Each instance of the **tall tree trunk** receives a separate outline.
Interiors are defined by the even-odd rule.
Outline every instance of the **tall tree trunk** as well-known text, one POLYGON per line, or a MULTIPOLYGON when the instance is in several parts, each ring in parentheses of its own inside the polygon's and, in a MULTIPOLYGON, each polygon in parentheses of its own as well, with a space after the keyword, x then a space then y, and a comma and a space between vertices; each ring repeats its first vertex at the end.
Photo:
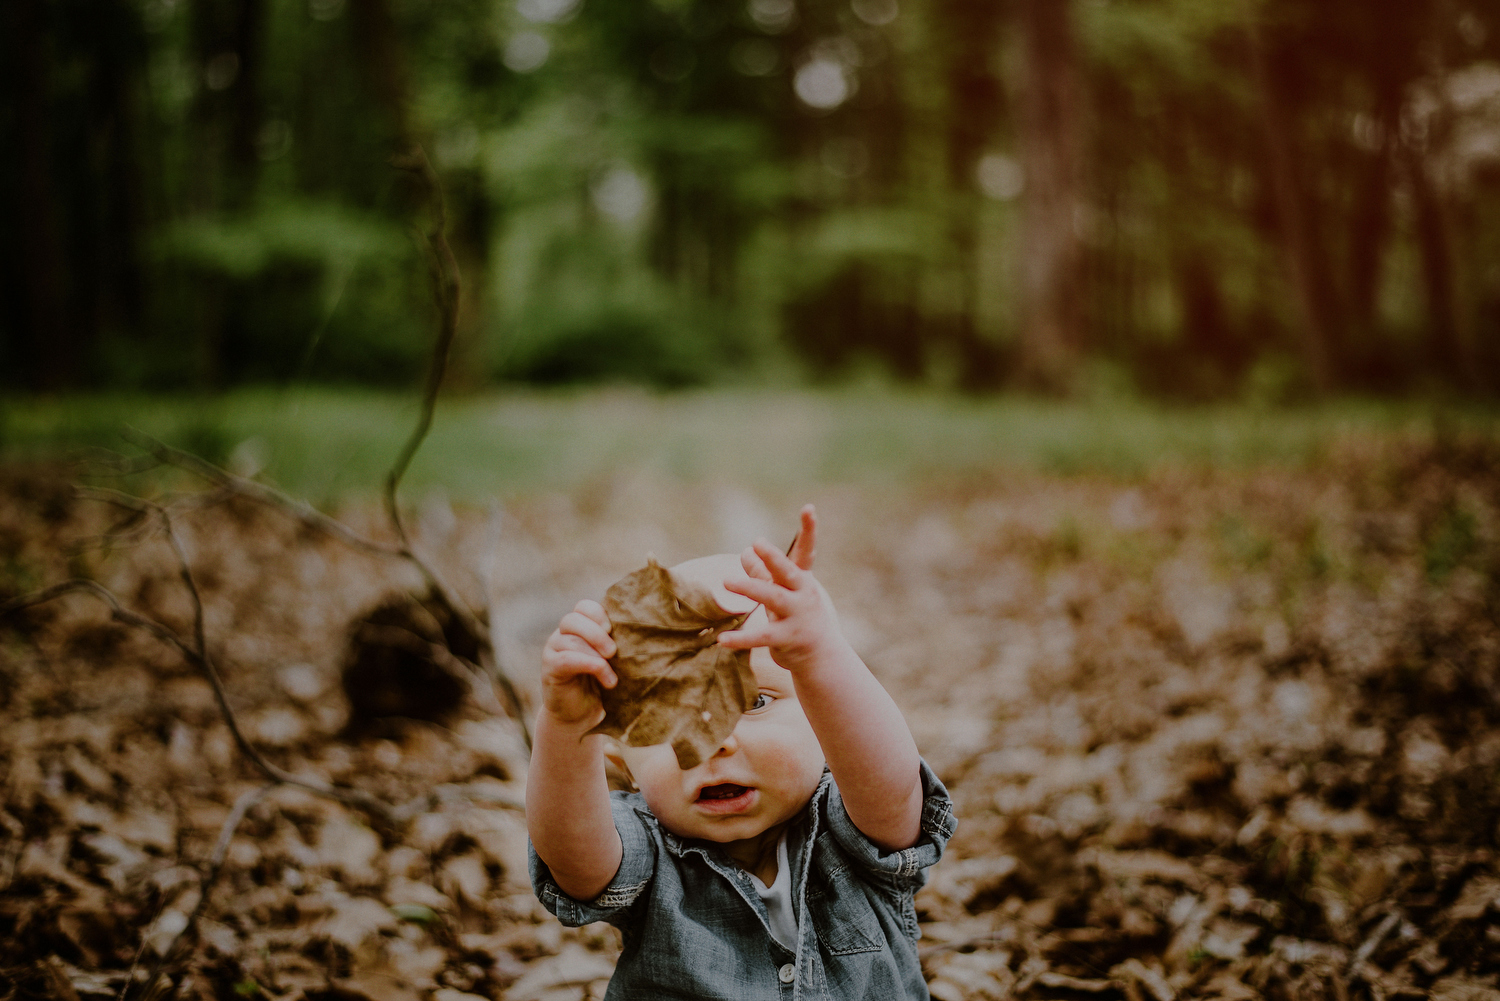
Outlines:
POLYGON ((227 147, 230 174, 228 196, 229 208, 241 210, 248 208, 253 200, 260 168, 257 142, 262 122, 261 82, 264 59, 264 38, 266 27, 266 0, 238 0, 233 16, 233 49, 239 57, 239 72, 230 93, 231 108, 227 147))
POLYGON ((1439 166, 1444 150, 1451 157, 1456 113, 1447 87, 1448 61, 1445 41, 1446 27, 1456 19, 1452 0, 1434 0, 1425 26, 1430 84, 1429 91, 1435 106, 1417 131, 1402 143, 1402 157, 1413 198, 1414 220, 1427 302, 1431 357, 1439 371, 1452 385, 1467 389, 1476 385, 1470 326, 1472 318, 1465 281, 1466 256, 1461 243, 1456 203, 1459 196, 1453 177, 1444 177, 1439 166))
MULTIPOLYGON (((949 184, 959 191, 974 191, 975 171, 986 148, 992 144, 1005 109, 1001 80, 990 64, 1005 14, 1004 6, 984 0, 944 0, 935 7, 943 57, 944 92, 947 98, 946 133, 949 184)), ((979 303, 988 285, 1000 282, 1001 274, 987 274, 981 264, 981 214, 973 211, 972 202, 960 199, 948 216, 949 237, 957 253, 953 266, 966 272, 961 287, 963 301, 955 311, 952 330, 960 366, 959 385, 970 390, 993 389, 1003 374, 999 332, 987 330, 979 318, 979 303)))
POLYGON ((1356 180, 1349 229, 1349 331, 1352 336, 1368 338, 1375 327, 1380 265, 1385 245, 1390 233, 1390 210, 1393 176, 1392 165, 1396 123, 1395 102, 1382 101, 1373 122, 1369 158, 1356 180))
MULTIPOLYGON (((104 45, 96 66, 93 84, 94 100, 101 111, 107 154, 104 163, 107 216, 102 227, 106 252, 104 283, 107 314, 100 316, 100 324, 138 335, 141 331, 145 306, 140 247, 145 218, 143 171, 138 143, 141 115, 136 84, 143 69, 144 52, 135 47, 133 34, 129 42, 104 45)), ((125 27, 138 30, 133 6, 116 15, 120 21, 131 20, 125 27)), ((126 5, 118 1, 117 11, 126 5)))
POLYGON ((9 20, 15 33, 12 40, 18 57, 15 117, 19 142, 19 186, 14 193, 20 232, 20 283, 26 318, 22 321, 28 366, 27 381, 36 388, 55 389, 71 381, 77 364, 65 318, 63 291, 65 278, 53 189, 51 114, 51 65, 48 0, 11 0, 9 20))
POLYGON ((1423 282, 1427 303, 1431 356, 1442 376, 1458 387, 1467 387, 1473 382, 1463 328, 1464 312, 1462 308, 1454 226, 1444 193, 1431 177, 1421 151, 1406 143, 1403 157, 1412 192, 1417 240, 1421 258, 1423 282))
POLYGON ((1270 66, 1261 27, 1253 21, 1247 30, 1253 80, 1258 91, 1269 175, 1283 259, 1294 296, 1303 359, 1316 390, 1324 393, 1333 386, 1335 347, 1332 313, 1333 295, 1326 264, 1319 252, 1306 197, 1296 170, 1291 128, 1270 66))
POLYGON ((370 94, 387 116, 395 148, 403 152, 415 141, 411 126, 408 76, 404 54, 394 17, 386 0, 353 0, 350 5, 351 22, 356 54, 360 70, 370 94))
POLYGON ((1083 344, 1082 315, 1083 254, 1076 224, 1082 211, 1083 95, 1077 66, 1070 5, 1066 0, 1020 0, 1019 24, 1024 56, 1019 99, 1020 151, 1025 183, 1022 211, 1021 308, 1020 377, 1024 384, 1050 392, 1067 392, 1074 379, 1083 344))

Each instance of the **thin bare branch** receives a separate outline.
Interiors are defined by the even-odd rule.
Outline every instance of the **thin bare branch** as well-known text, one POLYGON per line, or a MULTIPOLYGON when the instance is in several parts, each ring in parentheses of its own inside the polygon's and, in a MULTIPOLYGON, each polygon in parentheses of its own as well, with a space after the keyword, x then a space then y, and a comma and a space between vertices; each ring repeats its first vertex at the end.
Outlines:
MULTIPOLYGON (((136 429, 128 427, 121 434, 165 463, 188 471, 227 491, 284 511, 310 527, 364 552, 408 560, 421 573, 430 593, 484 645, 489 643, 488 630, 455 596, 437 571, 404 542, 394 545, 373 540, 358 533, 341 522, 319 511, 304 500, 299 500, 264 484, 235 475, 193 455, 174 448, 136 429)), ((395 527, 404 541, 404 531, 398 523, 395 527)))
POLYGON ((385 509, 400 542, 394 546, 368 539, 306 503, 256 481, 237 476, 192 455, 173 448, 131 427, 122 432, 126 439, 150 452, 159 461, 183 468, 225 489, 287 511, 304 523, 364 551, 403 558, 414 565, 422 575, 431 595, 479 641, 481 668, 502 688, 529 752, 531 737, 519 691, 499 660, 488 627, 463 603, 434 566, 415 552, 400 514, 397 489, 412 459, 429 432, 456 331, 461 282, 456 260, 446 239, 446 211, 441 184, 421 146, 414 144, 408 152, 392 160, 397 167, 414 173, 427 189, 433 220, 426 236, 439 315, 439 323, 417 424, 386 477, 384 495, 385 509))
POLYGON ((430 265, 439 317, 438 329, 430 362, 418 422, 387 475, 385 486, 385 501, 388 514, 404 546, 411 547, 399 511, 396 491, 412 459, 424 440, 430 428, 438 394, 445 376, 450 350, 456 331, 461 282, 456 260, 446 239, 446 208, 441 184, 422 147, 414 143, 407 151, 392 158, 393 165, 415 175, 426 189, 430 203, 431 225, 427 234, 430 265))
POLYGON ((86 474, 97 476, 127 476, 145 473, 160 467, 162 463, 153 456, 124 456, 103 448, 92 447, 84 449, 76 456, 78 461, 90 467, 86 474))
POLYGON ((208 656, 204 623, 204 611, 202 599, 191 570, 190 564, 168 512, 163 508, 155 507, 169 543, 177 559, 180 576, 190 596, 194 614, 193 631, 195 648, 206 667, 212 670, 212 666, 208 656))
POLYGON ((235 495, 233 491, 220 487, 212 490, 183 493, 170 493, 157 500, 148 500, 132 494, 110 488, 85 485, 75 485, 74 494, 81 499, 98 501, 141 512, 157 509, 176 511, 203 509, 222 503, 235 495))
MULTIPOLYGON (((427 193, 431 221, 426 236, 431 277, 438 311, 438 324, 417 423, 391 467, 385 480, 384 501, 387 514, 400 540, 403 555, 418 566, 436 597, 493 656, 488 629, 457 597, 435 569, 415 552, 401 516, 398 497, 399 486, 414 456, 428 435, 456 333, 462 281, 457 263, 446 237, 446 205, 441 183, 421 145, 413 142, 407 150, 392 158, 393 165, 416 176, 427 193)), ((511 696, 515 689, 497 662, 485 665, 511 696)), ((524 732, 527 728, 518 699, 511 698, 524 732)), ((529 730, 526 735, 528 749, 530 745, 529 730)))
POLYGON ((153 511, 164 510, 173 512, 206 508, 222 502, 234 495, 222 489, 179 495, 168 495, 167 499, 148 501, 137 496, 108 488, 78 485, 74 489, 75 495, 81 499, 108 504, 124 509, 128 514, 101 534, 83 537, 69 545, 69 553, 76 554, 92 550, 136 545, 155 533, 157 527, 149 516, 153 511))
POLYGON ((400 822, 390 805, 363 791, 335 786, 315 777, 294 775, 268 761, 249 741, 241 729, 237 717, 229 705, 225 688, 213 660, 205 653, 201 654, 169 627, 158 621, 125 608, 111 591, 94 581, 83 578, 74 578, 15 599, 0 607, 0 617, 72 592, 89 593, 110 605, 113 620, 145 630, 174 647, 190 662, 199 668, 211 684, 220 712, 238 747, 266 778, 300 787, 359 809, 373 817, 392 826, 399 826, 400 822))
POLYGON ((379 542, 361 535, 339 521, 324 514, 304 500, 300 500, 259 482, 235 475, 193 455, 174 448, 128 425, 121 433, 126 439, 142 448, 162 462, 185 470, 227 491, 287 512, 308 526, 340 540, 354 548, 385 556, 405 556, 400 546, 379 542))
POLYGON ((110 488, 84 485, 74 485, 73 494, 81 499, 97 501, 121 507, 131 511, 143 514, 159 507, 157 503, 148 501, 135 495, 110 488))
POLYGON ((528 754, 533 744, 526 718, 525 709, 518 692, 503 665, 500 644, 498 640, 502 615, 496 571, 504 525, 504 513, 498 503, 491 503, 486 534, 486 550, 480 574, 484 588, 490 641, 488 651, 489 659, 485 660, 485 650, 480 653, 481 665, 500 686, 510 707, 510 713, 520 726, 528 754))
POLYGON ((0 606, 0 618, 22 609, 44 603, 68 593, 79 592, 88 593, 109 604, 113 620, 147 631, 160 640, 177 648, 185 657, 197 665, 200 659, 194 650, 180 639, 172 629, 157 621, 124 608, 113 593, 95 581, 84 578, 72 578, 32 593, 20 596, 0 606))

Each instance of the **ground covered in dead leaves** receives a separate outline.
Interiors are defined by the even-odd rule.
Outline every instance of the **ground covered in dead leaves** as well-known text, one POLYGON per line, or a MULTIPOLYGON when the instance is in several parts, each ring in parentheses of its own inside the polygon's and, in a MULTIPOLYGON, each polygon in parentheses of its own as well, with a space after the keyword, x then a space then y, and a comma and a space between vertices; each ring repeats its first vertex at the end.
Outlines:
MULTIPOLYGON (((818 566, 856 646, 896 696, 959 806, 960 832, 920 898, 925 962, 934 998, 1373 998, 1500 1000, 1500 448, 1488 441, 1349 442, 1302 471, 1162 472, 1138 480, 1010 475, 917 485, 822 487, 807 498, 617 476, 571 494, 521 497, 488 511, 454 510, 435 497, 415 513, 417 543, 494 626, 503 659, 525 693, 533 686, 539 647, 561 613, 655 555, 665 563, 792 532, 798 502, 817 501, 823 528, 818 566)), ((441 637, 441 623, 400 596, 419 583, 411 571, 302 530, 281 514, 236 501, 184 512, 177 521, 206 602, 205 628, 245 733, 281 767, 427 807, 398 828, 291 786, 253 800, 204 902, 202 877, 229 812, 264 783, 238 752, 207 684, 171 647, 115 623, 91 597, 72 595, 0 622, 0 999, 143 997, 154 961, 201 906, 201 918, 168 969, 186 998, 392 1001, 600 997, 619 941, 607 926, 565 931, 532 900, 525 875, 524 743, 512 722, 480 711, 453 677, 411 653, 357 642, 371 610, 415 633, 441 637)), ((0 474, 0 601, 75 574, 97 578, 130 605, 188 632, 192 610, 163 538, 148 534, 97 544, 117 513, 72 496, 64 471, 14 468, 0 474)), ((369 533, 382 531, 374 506, 343 512, 369 533)))

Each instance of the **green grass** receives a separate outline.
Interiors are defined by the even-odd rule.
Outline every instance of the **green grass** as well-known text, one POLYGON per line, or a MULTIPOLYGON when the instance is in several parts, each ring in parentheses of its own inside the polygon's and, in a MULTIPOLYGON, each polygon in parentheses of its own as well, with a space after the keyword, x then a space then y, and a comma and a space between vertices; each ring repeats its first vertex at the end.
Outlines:
MULTIPOLYGON (((1163 466, 1230 468, 1303 465, 1317 461, 1337 441, 1432 436, 1436 424, 1486 436, 1500 435, 1500 411, 1419 403, 1345 400, 1305 407, 1268 409, 1236 404, 1179 408, 1130 400, 1064 403, 1017 397, 974 398, 883 389, 712 391, 668 394, 609 389, 551 392, 519 390, 443 398, 429 439, 412 465, 405 487, 410 493, 441 486, 455 499, 475 501, 492 496, 578 488, 625 470, 686 481, 727 480, 785 490, 832 482, 906 481, 1014 470, 1135 477, 1163 466)), ((373 495, 417 415, 415 395, 366 391, 249 389, 214 397, 91 395, 10 398, 0 405, 0 462, 60 459, 87 445, 127 450, 117 432, 128 424, 222 463, 260 459, 266 476, 292 492, 319 501, 373 495)))

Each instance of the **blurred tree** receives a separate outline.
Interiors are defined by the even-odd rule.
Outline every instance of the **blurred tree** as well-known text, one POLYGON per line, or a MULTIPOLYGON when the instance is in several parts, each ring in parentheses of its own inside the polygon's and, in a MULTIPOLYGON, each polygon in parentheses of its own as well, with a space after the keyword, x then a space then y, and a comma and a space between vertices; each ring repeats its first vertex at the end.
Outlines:
POLYGON ((426 272, 403 230, 412 220, 411 192, 388 158, 417 139, 448 186, 452 242, 467 279, 459 321, 459 381, 629 379, 665 385, 879 371, 940 386, 1075 388, 1090 357, 1106 357, 1148 391, 1195 398, 1339 389, 1500 391, 1500 150, 1500 10, 1468 0, 1257 0, 1246 7, 1203 0, 1004 0, 734 0, 454 0, 441 6, 415 0, 15 0, 0 13, 0 141, 17 154, 0 163, 0 380, 9 385, 186 387, 307 378, 401 383, 415 378, 431 326, 426 272))
POLYGON ((1083 195, 1084 94, 1078 70, 1070 3, 1059 0, 1018 0, 1018 26, 1024 51, 1023 75, 1017 119, 1024 182, 1021 240, 1027 248, 1022 260, 1020 376, 1028 384, 1053 392, 1070 390, 1084 345, 1080 293, 1083 285, 1082 248, 1079 233, 1089 209, 1083 195))

